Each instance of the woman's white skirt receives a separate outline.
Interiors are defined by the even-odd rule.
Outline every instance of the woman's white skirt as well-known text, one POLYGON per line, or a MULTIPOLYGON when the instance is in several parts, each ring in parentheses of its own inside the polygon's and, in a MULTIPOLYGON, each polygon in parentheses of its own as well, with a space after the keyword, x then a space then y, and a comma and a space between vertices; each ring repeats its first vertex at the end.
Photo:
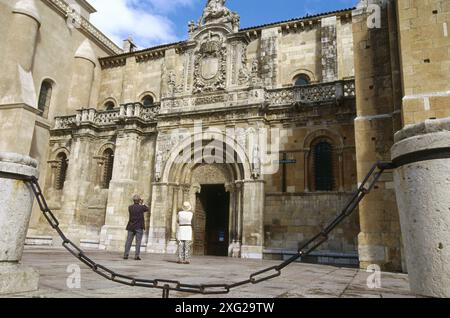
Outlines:
POLYGON ((177 236, 177 240, 182 241, 192 241, 193 237, 193 235, 192 226, 178 226, 177 236))

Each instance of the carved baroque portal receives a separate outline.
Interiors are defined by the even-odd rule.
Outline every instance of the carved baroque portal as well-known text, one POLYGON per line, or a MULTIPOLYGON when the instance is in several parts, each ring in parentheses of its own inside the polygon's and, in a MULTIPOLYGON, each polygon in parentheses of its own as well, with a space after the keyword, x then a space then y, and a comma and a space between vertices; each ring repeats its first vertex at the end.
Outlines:
POLYGON ((220 34, 214 34, 210 31, 201 41, 200 48, 195 54, 194 75, 193 93, 196 94, 221 90, 225 90, 226 82, 227 56, 227 48, 220 34))

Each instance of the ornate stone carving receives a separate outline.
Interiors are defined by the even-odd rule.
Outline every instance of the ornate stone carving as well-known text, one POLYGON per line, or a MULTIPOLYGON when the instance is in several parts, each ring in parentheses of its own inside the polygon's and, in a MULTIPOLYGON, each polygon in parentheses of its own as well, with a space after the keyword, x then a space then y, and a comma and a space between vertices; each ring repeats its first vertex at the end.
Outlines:
POLYGON ((226 102, 227 96, 225 95, 213 95, 215 96, 210 96, 200 97, 195 100, 195 105, 202 105, 211 104, 222 103, 226 102))
POLYGON ((304 104, 322 103, 331 102, 340 97, 340 93, 344 97, 351 98, 355 96, 355 84, 354 80, 349 80, 345 81, 340 81, 328 83, 282 89, 268 90, 265 97, 271 106, 288 105, 297 102, 304 104), (342 90, 339 94, 337 93, 342 90))
POLYGON ((231 23, 234 29, 239 29, 240 18, 238 14, 232 11, 225 7, 225 0, 208 0, 207 4, 204 10, 203 15, 201 19, 201 25, 212 23, 231 23))
POLYGON ((241 52, 241 66, 239 71, 238 80, 239 84, 242 85, 248 84, 250 77, 250 73, 247 67, 247 57, 246 50, 244 47, 241 52))
POLYGON ((260 177, 261 173, 261 157, 260 150, 258 145, 254 145, 253 151, 253 155, 252 162, 253 168, 252 175, 254 179, 258 179, 260 177))
POLYGON ((247 133, 245 129, 243 128, 237 128, 235 131, 236 139, 237 143, 245 150, 247 146, 247 133))
POLYGON ((252 85, 256 86, 262 84, 262 82, 260 74, 260 64, 258 58, 254 58, 252 62, 251 72, 250 74, 250 78, 252 85))
POLYGON ((56 117, 55 120, 55 128, 53 129, 68 129, 73 127, 76 126, 77 122, 76 120, 76 116, 64 116, 62 117, 56 117))
POLYGON ((191 20, 188 25, 188 30, 190 35, 191 34, 195 31, 196 27, 195 22, 192 20, 191 20))
POLYGON ((105 112, 97 113, 95 116, 94 122, 99 125, 104 125, 115 124, 115 122, 119 117, 119 112, 117 111, 109 111, 105 112))
POLYGON ((155 166, 155 181, 158 182, 161 180, 162 175, 163 157, 163 152, 160 150, 159 150, 156 155, 155 166))
POLYGON ((168 91, 169 95, 173 95, 175 93, 176 83, 176 76, 174 72, 172 71, 171 70, 168 74, 167 79, 168 91))
POLYGON ((207 36, 203 40, 198 51, 195 53, 194 74, 193 93, 196 94, 221 90, 225 90, 226 81, 227 59, 227 48, 220 35, 209 32, 207 36))

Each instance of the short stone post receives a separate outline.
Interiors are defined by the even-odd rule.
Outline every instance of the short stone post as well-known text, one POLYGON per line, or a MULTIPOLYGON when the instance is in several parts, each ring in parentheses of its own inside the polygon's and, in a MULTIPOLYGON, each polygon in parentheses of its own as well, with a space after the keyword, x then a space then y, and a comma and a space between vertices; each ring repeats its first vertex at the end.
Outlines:
POLYGON ((38 176, 37 161, 31 158, 17 154, 0 152, 0 295, 33 291, 38 289, 39 274, 33 269, 20 264, 22 257, 26 235, 31 215, 34 198, 30 185, 22 181, 13 179, 4 174, 17 175, 38 176))
POLYGON ((412 292, 418 295, 436 297, 450 297, 450 158, 439 159, 440 153, 449 152, 450 146, 450 118, 441 120, 430 120, 421 124, 409 126, 396 134, 396 143, 392 149, 392 158, 396 163, 405 164, 395 171, 395 185, 408 272, 412 292))

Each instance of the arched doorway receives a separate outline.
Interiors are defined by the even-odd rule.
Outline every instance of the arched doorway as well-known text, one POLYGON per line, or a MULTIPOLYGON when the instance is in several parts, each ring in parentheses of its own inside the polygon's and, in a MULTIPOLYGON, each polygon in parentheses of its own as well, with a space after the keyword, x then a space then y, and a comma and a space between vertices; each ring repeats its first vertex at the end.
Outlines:
MULTIPOLYGON (((161 151, 156 154, 155 173, 160 171, 160 178, 153 183, 152 216, 150 224, 150 230, 148 251, 159 253, 175 253, 177 249, 176 235, 177 227, 177 214, 184 201, 189 201, 198 215, 194 217, 194 252, 198 255, 211 255, 253 258, 262 258, 263 240, 263 221, 264 181, 252 178, 252 166, 249 161, 247 152, 234 141, 222 135, 224 163, 217 163, 210 160, 211 151, 204 154, 211 140, 218 140, 219 136, 209 136, 200 142, 200 147, 193 142, 194 138, 189 138, 170 149, 169 155, 165 157, 161 151), (228 160, 234 158, 233 162, 228 160)), ((156 149, 163 149, 160 145, 156 149)))
POLYGON ((235 208, 231 206, 231 198, 235 201, 234 193, 230 193, 230 185, 234 182, 232 174, 230 170, 227 166, 219 164, 202 164, 195 167, 192 173, 191 182, 197 190, 194 205, 195 205, 194 222, 194 255, 230 256, 229 246, 238 239, 236 234, 238 230, 232 222, 233 218, 236 213, 235 208))

